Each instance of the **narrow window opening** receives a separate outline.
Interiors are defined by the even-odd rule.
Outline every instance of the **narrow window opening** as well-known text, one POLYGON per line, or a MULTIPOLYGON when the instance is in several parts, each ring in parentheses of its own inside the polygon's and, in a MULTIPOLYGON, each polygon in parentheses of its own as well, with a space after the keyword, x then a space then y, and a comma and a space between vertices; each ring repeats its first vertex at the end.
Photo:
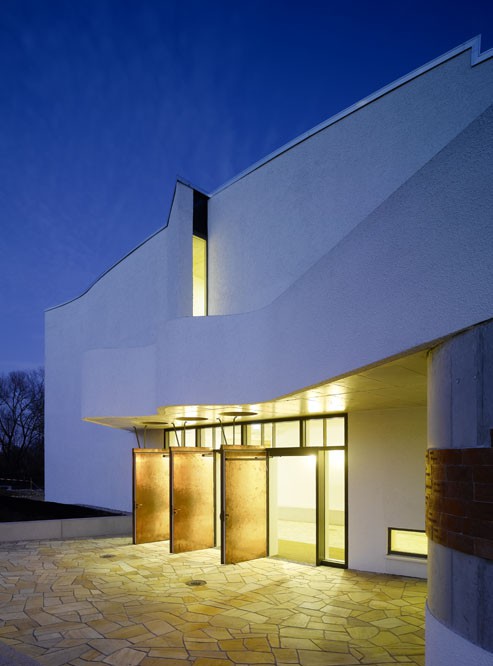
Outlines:
POLYGON ((207 241, 197 236, 193 236, 193 316, 203 316, 207 315, 207 241))
POLYGON ((192 300, 193 306, 192 310, 193 316, 204 316, 208 315, 207 308, 208 297, 207 290, 207 273, 208 269, 207 262, 208 213, 208 198, 200 192, 194 190, 193 197, 193 233, 192 260, 193 268, 192 279, 193 289, 192 300))

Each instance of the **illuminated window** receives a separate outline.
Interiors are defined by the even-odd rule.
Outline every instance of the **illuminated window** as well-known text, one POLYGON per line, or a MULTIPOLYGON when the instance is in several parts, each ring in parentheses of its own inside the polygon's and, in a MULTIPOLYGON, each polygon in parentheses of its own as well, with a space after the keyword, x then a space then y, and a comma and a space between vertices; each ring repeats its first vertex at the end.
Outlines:
POLYGON ((428 548, 427 538, 424 531, 413 530, 398 528, 388 528, 388 554, 395 555, 402 555, 423 558, 427 558, 428 548))
POLYGON ((195 447, 196 445, 196 430, 197 429, 193 428, 191 429, 187 429, 183 431, 182 436, 182 440, 183 444, 187 447, 195 447))
POLYGON ((300 422, 296 420, 294 421, 281 421, 275 423, 275 447, 279 448, 290 447, 300 447, 300 422))
POLYGON ((207 249, 208 227, 208 200, 207 196, 200 192, 194 190, 193 195, 193 203, 192 260, 193 264, 192 273, 193 292, 192 297, 193 308, 192 309, 193 316, 204 316, 208 315, 207 308, 207 249))
POLYGON ((207 315, 207 240, 194 235, 193 238, 193 316, 203 316, 207 315))
POLYGON ((345 421, 344 417, 331 417, 329 418, 323 418, 307 419, 305 429, 305 440, 306 446, 329 447, 340 447, 345 445, 345 421))

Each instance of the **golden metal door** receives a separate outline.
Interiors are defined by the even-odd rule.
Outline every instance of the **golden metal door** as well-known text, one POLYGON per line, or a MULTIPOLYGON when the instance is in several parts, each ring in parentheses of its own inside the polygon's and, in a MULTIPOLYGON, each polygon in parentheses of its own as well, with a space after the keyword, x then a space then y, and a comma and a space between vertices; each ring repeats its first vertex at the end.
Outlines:
POLYGON ((222 520, 221 561, 225 564, 236 563, 267 556, 267 458, 265 448, 237 447, 222 447, 222 520))
POLYGON ((171 456, 170 476, 171 482, 171 496, 170 517, 171 525, 170 548, 171 553, 177 553, 210 548, 215 545, 214 522, 215 517, 214 490, 214 459, 212 449, 198 448, 170 448, 171 456))
POLYGON ((133 540, 135 544, 161 541, 169 539, 169 453, 162 449, 133 449, 133 540))

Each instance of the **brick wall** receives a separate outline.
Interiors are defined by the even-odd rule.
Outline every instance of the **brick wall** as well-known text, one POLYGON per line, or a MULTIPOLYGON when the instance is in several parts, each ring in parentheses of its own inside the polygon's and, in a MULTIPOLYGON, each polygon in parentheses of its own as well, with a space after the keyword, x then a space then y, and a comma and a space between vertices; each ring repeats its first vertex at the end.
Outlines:
POLYGON ((428 537, 435 542, 450 548, 493 561, 493 448, 469 448, 467 449, 431 449, 427 451, 426 462, 426 532, 428 537))

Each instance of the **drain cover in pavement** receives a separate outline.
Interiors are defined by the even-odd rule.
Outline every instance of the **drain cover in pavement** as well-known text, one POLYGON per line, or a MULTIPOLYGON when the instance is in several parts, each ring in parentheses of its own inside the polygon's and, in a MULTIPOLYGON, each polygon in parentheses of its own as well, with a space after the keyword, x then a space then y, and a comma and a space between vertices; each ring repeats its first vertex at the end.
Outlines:
POLYGON ((201 586, 206 585, 206 581, 202 580, 194 579, 195 580, 191 580, 186 583, 189 586, 201 586))

